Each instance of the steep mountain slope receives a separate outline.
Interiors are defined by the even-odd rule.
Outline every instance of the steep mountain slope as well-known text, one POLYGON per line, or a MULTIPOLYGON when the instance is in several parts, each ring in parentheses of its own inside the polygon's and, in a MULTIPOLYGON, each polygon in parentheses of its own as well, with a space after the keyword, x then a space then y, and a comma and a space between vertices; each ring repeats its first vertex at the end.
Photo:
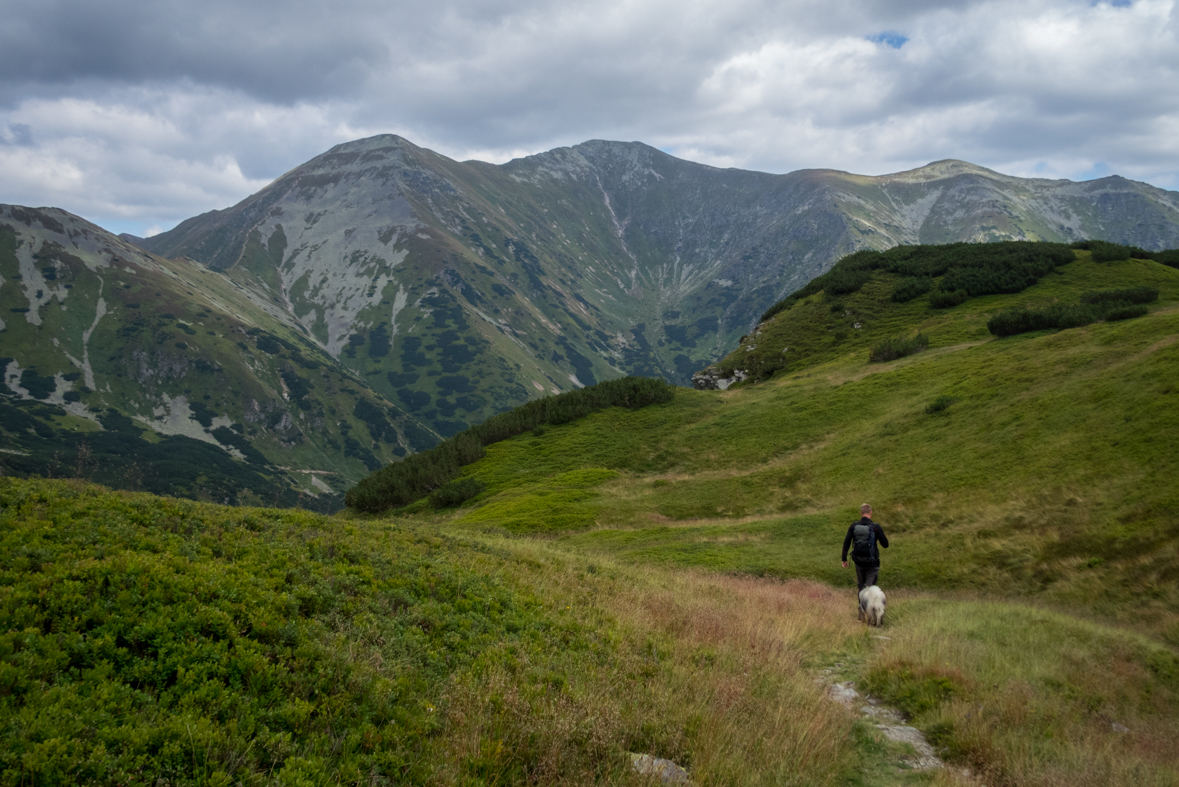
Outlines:
POLYGON ((301 495, 305 505, 338 508, 341 492, 359 477, 411 450, 431 445, 437 437, 387 402, 306 336, 284 307, 197 263, 158 258, 64 211, 0 206, 0 345, 5 386, 0 404, 0 466, 5 473, 92 477, 113 486, 224 500, 294 503, 301 495))
POLYGON ((339 146, 288 173, 235 207, 192 218, 168 233, 138 242, 158 255, 193 258, 229 276, 256 297, 284 308, 331 355, 363 377, 378 391, 446 436, 533 397, 624 374, 654 375, 686 385, 693 372, 721 356, 768 305, 812 279, 848 251, 908 243, 1097 237, 1153 248, 1179 245, 1179 195, 1117 178, 1081 183, 1012 178, 961 162, 940 162, 909 172, 873 178, 820 169, 777 175, 696 165, 642 144, 594 141, 498 165, 454 161, 388 134, 339 146))

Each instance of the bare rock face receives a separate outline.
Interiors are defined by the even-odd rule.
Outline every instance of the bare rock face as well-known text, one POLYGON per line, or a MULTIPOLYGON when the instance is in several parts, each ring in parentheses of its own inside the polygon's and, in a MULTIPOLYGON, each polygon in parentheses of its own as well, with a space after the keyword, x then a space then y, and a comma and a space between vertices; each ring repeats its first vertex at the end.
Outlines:
POLYGON ((742 381, 748 377, 747 373, 741 370, 733 370, 730 377, 722 377, 723 372, 715 366, 711 366, 692 375, 692 381, 693 387, 698 390, 725 390, 735 383, 742 381))

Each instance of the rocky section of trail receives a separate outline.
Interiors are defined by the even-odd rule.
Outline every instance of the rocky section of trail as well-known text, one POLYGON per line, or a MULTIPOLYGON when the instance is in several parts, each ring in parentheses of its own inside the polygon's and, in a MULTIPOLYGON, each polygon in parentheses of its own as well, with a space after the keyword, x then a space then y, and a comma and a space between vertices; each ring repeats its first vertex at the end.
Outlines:
POLYGON ((833 677, 843 665, 837 663, 832 667, 822 670, 815 681, 827 686, 828 697, 852 709, 858 709, 861 715, 868 720, 889 740, 909 745, 915 754, 902 759, 901 764, 915 770, 927 771, 946 767, 920 730, 906 724, 903 716, 898 710, 883 705, 879 699, 870 695, 861 695, 855 688, 855 681, 833 682, 833 677))

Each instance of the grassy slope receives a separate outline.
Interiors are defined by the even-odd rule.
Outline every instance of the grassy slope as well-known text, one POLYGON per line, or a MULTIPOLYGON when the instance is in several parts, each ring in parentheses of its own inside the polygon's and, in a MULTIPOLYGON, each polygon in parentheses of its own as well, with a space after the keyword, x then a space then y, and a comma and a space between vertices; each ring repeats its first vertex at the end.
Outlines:
MULTIPOLYGON (((403 780, 429 784, 634 783, 623 752, 644 751, 686 764, 699 784, 973 784, 955 770, 925 776, 896 769, 899 752, 844 708, 824 700, 812 676, 821 667, 860 681, 904 710, 958 763, 991 784, 1178 784, 1172 746, 1179 733, 1179 658, 1157 638, 1175 636, 1174 541, 1163 534, 1174 468, 1165 450, 1176 416, 1158 403, 1176 364, 1176 280, 1163 279, 1166 289, 1151 315, 1131 322, 969 345, 952 330, 921 355, 869 368, 864 347, 763 384, 720 393, 682 392, 673 403, 634 412, 613 411, 497 444, 470 471, 490 487, 471 507, 414 521, 327 519, 301 512, 236 509, 98 490, 76 483, 2 480, 0 493, 0 723, 7 743, 1 781, 109 781, 161 775, 173 782, 309 783, 403 780), (884 566, 891 607, 882 640, 857 623, 835 552, 857 502, 871 498, 895 541, 884 566), (1035 599, 1123 619, 1118 627, 1033 603, 1035 599), (946 392, 959 398, 946 412, 926 416, 925 404, 946 392), (1096 591, 1077 593, 1081 573, 1096 591), (1061 510, 1080 525, 1061 529, 1061 510)), ((1050 298, 1064 282, 1090 290, 1084 261, 1018 298, 1050 298)), ((979 300, 954 310, 965 318, 986 306, 979 300)))
MULTIPOLYGON (((781 372, 769 383, 719 393, 682 391, 672 404, 632 413, 611 412, 488 448, 489 457, 468 470, 490 488, 457 522, 500 526, 514 531, 563 530, 570 546, 666 563, 740 572, 848 581, 838 564, 838 545, 860 502, 870 499, 897 545, 884 557, 886 583, 926 589, 973 589, 1040 597, 1110 615, 1147 616, 1174 643, 1178 643, 1177 537, 1168 513, 1179 507, 1172 482, 1179 468, 1171 443, 1179 425, 1173 382, 1179 374, 1179 271, 1143 261, 1097 265, 1083 258, 1020 295, 978 298, 947 312, 932 312, 919 301, 901 306, 883 302, 892 283, 877 280, 845 302, 867 324, 840 354, 820 352, 820 364, 781 372), (994 340, 985 331, 986 317, 1000 308, 1075 299, 1084 291, 1128 283, 1150 282, 1163 292, 1150 315, 1136 320, 994 340), (931 338, 931 350, 889 364, 868 364, 867 350, 875 340, 919 328, 931 338), (594 493, 553 476, 589 466, 622 471, 594 493), (956 400, 947 409, 930 415, 925 408, 942 395, 956 400)), ((781 315, 808 323, 808 308, 822 309, 823 294, 781 315)), ((787 341, 819 341, 820 329, 787 341)))
POLYGON ((650 752, 689 765, 700 784, 874 784, 858 775, 898 753, 864 741, 862 725, 824 699, 805 667, 817 644, 848 653, 863 652, 872 640, 852 621, 831 614, 841 601, 832 590, 808 581, 783 585, 574 561, 542 545, 445 536, 387 521, 342 521, 303 512, 231 508, 107 490, 81 483, 3 479, 0 488, 0 783, 361 784, 648 783, 629 772, 626 751, 650 752))
POLYGON ((765 383, 717 392, 681 391, 674 402, 635 412, 609 412, 489 447, 487 457, 466 471, 488 485, 488 492, 437 525, 507 534, 543 534, 575 560, 617 559, 653 570, 700 568, 732 575, 808 578, 847 587, 852 577, 837 564, 840 542, 861 501, 871 500, 892 541, 881 578, 892 595, 887 642, 848 658, 843 669, 903 708, 955 759, 995 783, 1179 784, 1171 750, 1179 725, 1173 702, 1179 683, 1174 646, 1179 645, 1179 542, 1171 514, 1179 505, 1173 482, 1179 470, 1172 444, 1179 431, 1174 382, 1179 372, 1179 271, 1139 260, 1097 265, 1081 253, 1078 260, 1019 295, 977 298, 949 311, 929 310, 926 296, 904 306, 885 302, 895 280, 881 275, 833 309, 822 294, 799 304, 750 340, 758 352, 806 346, 814 364, 798 363, 765 383), (1085 291, 1149 283, 1162 291, 1148 316, 1130 321, 995 340, 984 329, 989 314, 1019 306, 1076 300, 1085 291), (882 339, 919 330, 931 338, 930 350, 889 364, 868 364, 867 349, 882 339), (955 399, 947 409, 928 414, 925 407, 943 395, 955 399))

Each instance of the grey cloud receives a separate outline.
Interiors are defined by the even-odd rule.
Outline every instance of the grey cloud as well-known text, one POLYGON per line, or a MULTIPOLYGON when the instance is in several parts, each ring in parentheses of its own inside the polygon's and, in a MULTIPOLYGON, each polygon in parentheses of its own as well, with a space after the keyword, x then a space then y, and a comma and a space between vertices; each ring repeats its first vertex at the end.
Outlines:
POLYGON ((162 223, 233 203, 267 180, 344 140, 389 131, 456 157, 475 155, 496 160, 596 137, 643 141, 709 163, 776 171, 827 166, 875 174, 954 156, 995 168, 1040 166, 1059 174, 1080 174, 1102 160, 1179 186, 1179 150, 1172 141, 1179 123, 1179 17, 1163 0, 1142 0, 1120 10, 1082 0, 976 0, 967 3, 926 0, 730 0, 614 0, 586 5, 553 0, 404 2, 298 0, 283 5, 257 1, 153 2, 1 1, 6 20, 0 41, 0 200, 58 204, 75 192, 100 196, 73 201, 93 215, 117 215, 162 223), (907 38, 900 49, 868 40, 884 32, 907 38))
POLYGON ((35 3, 6 4, 6 23, 0 31, 0 69, 9 97, 15 88, 67 86, 81 79, 109 80, 118 84, 159 83, 186 79, 195 83, 241 90, 263 100, 287 102, 349 90, 387 58, 387 48, 378 30, 362 24, 363 14, 335 15, 329 5, 306 0, 280 4, 256 2, 131 2, 127 0, 98 3, 75 0, 45 0, 35 3))

